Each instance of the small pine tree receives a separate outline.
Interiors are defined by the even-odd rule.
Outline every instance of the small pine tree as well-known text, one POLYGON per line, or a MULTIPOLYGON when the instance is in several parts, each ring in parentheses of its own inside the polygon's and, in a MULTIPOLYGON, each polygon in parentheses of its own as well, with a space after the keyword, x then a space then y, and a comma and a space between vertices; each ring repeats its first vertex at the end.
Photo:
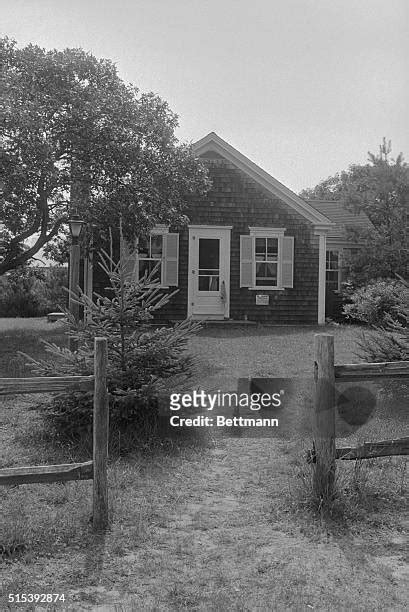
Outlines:
MULTIPOLYGON (((107 374, 110 403, 110 421, 111 431, 124 432, 133 427, 142 438, 145 433, 154 431, 159 418, 159 395, 172 386, 186 384, 195 371, 195 361, 185 350, 187 339, 201 327, 199 322, 183 321, 171 327, 152 328, 153 312, 163 307, 176 292, 165 295, 153 278, 155 270, 136 283, 128 278, 129 262, 124 256, 115 264, 111 254, 102 251, 100 264, 109 279, 108 296, 95 295, 93 300, 80 291, 78 302, 84 311, 84 320, 77 323, 67 310, 67 332, 78 340, 78 349, 73 352, 65 348, 43 341, 51 359, 39 361, 25 355, 34 373, 44 376, 73 375, 89 375, 93 373, 94 337, 106 337, 108 341, 108 363, 107 374)), ((74 439, 90 432, 92 423, 92 393, 61 393, 43 407, 45 415, 63 436, 74 439)))

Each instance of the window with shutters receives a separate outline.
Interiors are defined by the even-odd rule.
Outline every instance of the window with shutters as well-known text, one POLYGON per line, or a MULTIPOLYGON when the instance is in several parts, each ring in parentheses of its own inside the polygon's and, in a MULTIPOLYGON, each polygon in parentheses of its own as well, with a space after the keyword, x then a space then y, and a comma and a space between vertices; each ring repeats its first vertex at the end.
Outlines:
POLYGON ((152 280, 162 283, 162 267, 163 245, 163 234, 152 234, 145 238, 138 239, 138 274, 139 278, 150 275, 152 280))
POLYGON ((161 287, 178 286, 178 267, 179 235, 174 233, 169 233, 168 228, 164 226, 157 226, 153 228, 148 236, 137 239, 136 244, 134 249, 127 248, 128 264, 130 275, 137 281, 145 276, 151 275, 152 280, 160 283, 161 287))
POLYGON ((285 236, 285 228, 249 227, 250 235, 241 235, 240 256, 240 286, 255 290, 266 289, 284 289, 293 287, 293 277, 294 237, 285 236))

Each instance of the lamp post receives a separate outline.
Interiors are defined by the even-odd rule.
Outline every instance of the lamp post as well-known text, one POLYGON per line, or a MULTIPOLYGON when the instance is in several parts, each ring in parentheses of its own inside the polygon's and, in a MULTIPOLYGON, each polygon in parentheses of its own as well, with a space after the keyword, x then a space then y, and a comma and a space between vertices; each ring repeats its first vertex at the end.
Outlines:
MULTIPOLYGON (((69 220, 69 226, 71 235, 70 260, 69 293, 69 300, 68 309, 70 313, 74 318, 77 323, 79 319, 79 306, 78 302, 79 292, 78 288, 79 284, 80 250, 79 237, 84 223, 76 211, 74 212, 69 220)), ((69 336, 69 348, 73 351, 77 349, 77 341, 73 338, 69 336)))

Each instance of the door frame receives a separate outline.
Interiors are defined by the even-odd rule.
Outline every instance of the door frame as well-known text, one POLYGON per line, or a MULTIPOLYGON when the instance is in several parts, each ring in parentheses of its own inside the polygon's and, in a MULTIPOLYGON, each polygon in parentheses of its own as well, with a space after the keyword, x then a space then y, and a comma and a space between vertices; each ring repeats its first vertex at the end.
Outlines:
MULTIPOLYGON (((230 249, 231 239, 231 231, 234 226, 202 225, 189 225, 188 279, 188 301, 187 316, 194 319, 215 319, 219 320, 228 319, 230 315, 230 265, 231 253, 230 249), (194 284, 198 275, 198 271, 193 272, 195 259, 195 249, 198 243, 194 238, 218 238, 225 243, 222 248, 227 256, 227 258, 223 259, 224 266, 220 265, 220 283, 224 280, 226 292, 226 299, 223 315, 210 315, 193 314, 194 284)), ((221 264, 222 262, 222 254, 221 256, 221 264)))

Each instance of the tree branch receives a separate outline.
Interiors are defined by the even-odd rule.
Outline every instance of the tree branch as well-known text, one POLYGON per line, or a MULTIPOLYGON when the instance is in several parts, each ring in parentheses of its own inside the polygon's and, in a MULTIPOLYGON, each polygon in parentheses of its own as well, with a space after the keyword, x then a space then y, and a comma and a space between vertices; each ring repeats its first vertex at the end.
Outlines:
POLYGON ((40 232, 42 236, 46 231, 49 221, 48 198, 48 194, 45 185, 45 180, 44 176, 40 176, 39 182, 37 190, 38 196, 38 200, 36 206, 37 209, 34 220, 31 226, 19 235, 14 237, 10 242, 10 247, 16 246, 34 234, 38 232, 41 226, 40 232))
POLYGON ((12 269, 14 269, 26 263, 48 242, 57 235, 60 228, 66 217, 62 217, 56 221, 51 231, 47 235, 47 232, 40 234, 34 245, 25 251, 15 256, 10 253, 9 252, 0 264, 0 275, 12 269))

